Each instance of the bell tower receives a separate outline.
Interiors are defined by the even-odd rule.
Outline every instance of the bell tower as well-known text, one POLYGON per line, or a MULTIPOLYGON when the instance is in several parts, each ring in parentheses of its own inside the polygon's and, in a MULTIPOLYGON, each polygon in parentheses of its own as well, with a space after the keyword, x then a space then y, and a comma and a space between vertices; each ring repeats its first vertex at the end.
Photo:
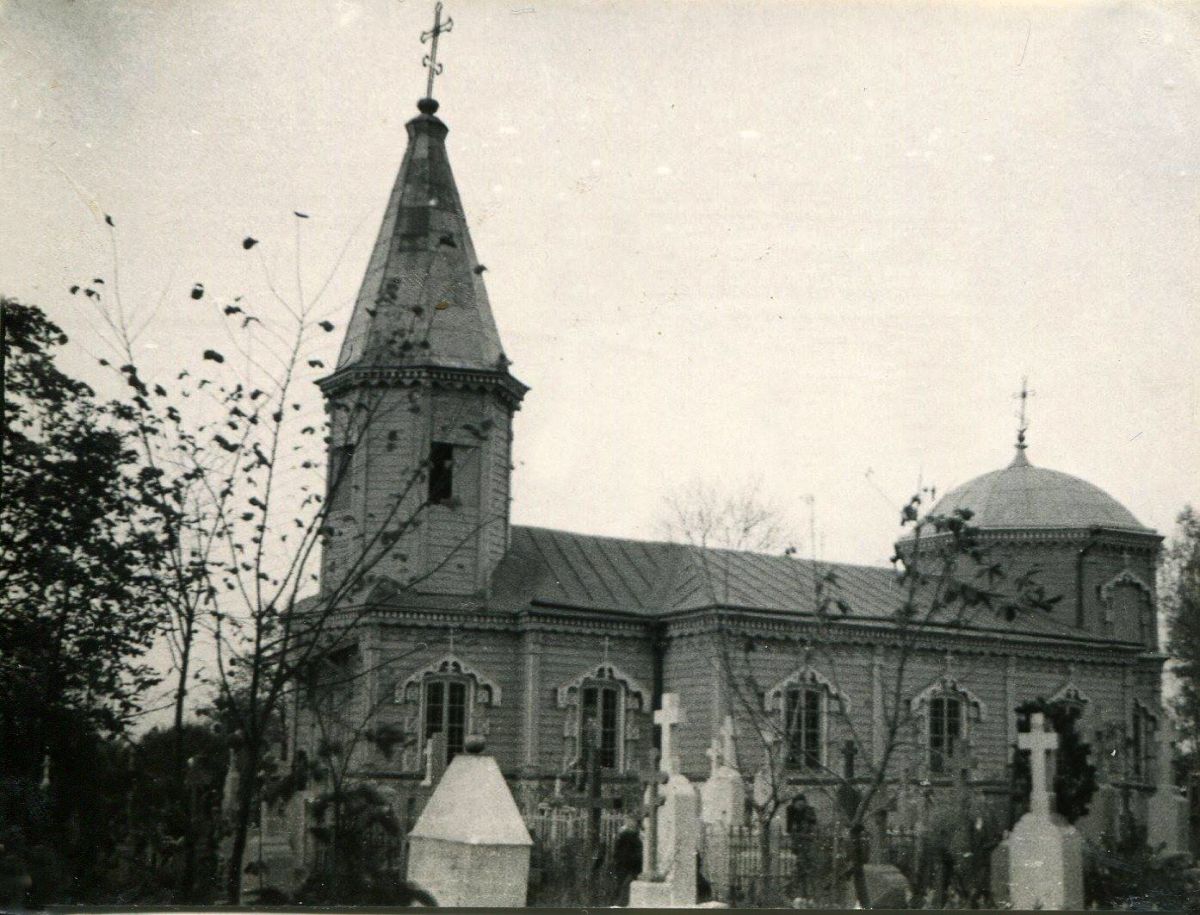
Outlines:
POLYGON ((483 591, 508 544, 512 417, 528 389, 510 373, 488 298, 445 146, 448 130, 432 97, 438 35, 448 32, 453 21, 441 22, 439 3, 435 26, 422 40, 432 39, 427 96, 418 102, 418 115, 407 123, 408 144, 352 314, 334 373, 320 382, 330 419, 322 588, 327 590, 350 575, 370 580, 386 579, 417 594, 470 595, 483 591))

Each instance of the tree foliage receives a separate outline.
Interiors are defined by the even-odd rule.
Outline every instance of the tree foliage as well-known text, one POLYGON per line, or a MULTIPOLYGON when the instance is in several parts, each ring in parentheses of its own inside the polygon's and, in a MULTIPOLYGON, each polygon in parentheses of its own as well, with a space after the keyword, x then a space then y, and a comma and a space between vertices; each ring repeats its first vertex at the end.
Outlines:
POLYGON ((78 732, 120 733, 137 709, 143 692, 156 678, 144 659, 160 622, 160 608, 152 597, 162 558, 160 515, 151 469, 140 463, 130 444, 130 411, 122 404, 98 402, 89 386, 64 374, 55 363, 55 350, 66 342, 66 336, 35 307, 4 300, 5 404, 4 408, 2 497, 0 501, 0 586, 5 596, 0 632, 0 770, 38 779, 46 756, 60 764, 59 737, 78 732))
POLYGON ((1193 753, 1200 738, 1200 516, 1189 504, 1178 516, 1176 533, 1167 549, 1159 594, 1168 628, 1168 650, 1174 662, 1171 668, 1180 689, 1174 701, 1174 710, 1193 753))
MULTIPOLYGON (((1031 715, 1041 712, 1059 738, 1055 759, 1054 781, 1049 790, 1055 799, 1055 811, 1073 824, 1088 813, 1090 803, 1099 786, 1096 767, 1091 761, 1091 745, 1082 739, 1077 727, 1081 712, 1079 708, 1068 704, 1040 698, 1020 705, 1016 708, 1018 732, 1029 732, 1031 715)), ((1031 789, 1030 759, 1028 754, 1014 749, 1013 762, 1013 779, 1019 799, 1020 811, 1026 810, 1031 789)))

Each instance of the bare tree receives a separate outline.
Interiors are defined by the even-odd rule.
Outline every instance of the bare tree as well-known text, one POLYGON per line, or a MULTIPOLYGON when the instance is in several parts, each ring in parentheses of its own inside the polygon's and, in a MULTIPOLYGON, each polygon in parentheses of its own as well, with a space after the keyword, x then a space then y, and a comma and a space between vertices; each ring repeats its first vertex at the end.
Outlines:
MULTIPOLYGON (((923 509, 931 490, 912 496, 900 515, 908 534, 893 557, 896 608, 883 619, 858 612, 833 565, 796 559, 796 549, 788 547, 782 552, 793 560, 798 592, 810 595, 791 610, 799 614, 794 635, 766 638, 757 634, 753 622, 737 611, 718 609, 713 665, 720 679, 722 699, 741 737, 748 738, 760 763, 750 795, 759 829, 760 870, 769 879, 773 857, 771 825, 792 796, 794 776, 801 767, 830 793, 848 838, 849 871, 860 906, 871 906, 865 873, 870 816, 894 798, 900 758, 915 748, 916 718, 910 701, 915 688, 913 662, 922 652, 921 644, 933 628, 961 626, 981 613, 995 613, 1011 619, 1020 613, 1048 610, 1056 603, 1029 573, 1010 580, 1000 565, 990 560, 966 509, 942 516, 923 509), (847 759, 812 752, 801 739, 803 708, 781 695, 778 708, 767 701, 771 684, 761 682, 762 657, 781 650, 797 670, 818 669, 831 681, 830 732, 840 734, 847 759), (842 626, 860 622, 889 626, 891 639, 883 661, 881 734, 873 735, 850 713, 841 681, 846 658, 839 654, 842 626)), ((722 499, 704 491, 704 504, 675 516, 693 519, 700 534, 687 539, 698 547, 722 545, 712 531, 751 532, 774 528, 761 503, 722 499)), ((697 559, 718 607, 727 592, 728 557, 711 549, 697 549, 697 559)))
MULTIPOLYGON (((424 409, 416 393, 397 395, 385 388, 362 386, 331 400, 324 415, 316 415, 315 391, 304 382, 326 373, 326 354, 335 326, 321 302, 328 280, 314 296, 306 297, 298 270, 295 293, 284 295, 258 250, 266 294, 253 306, 246 298, 217 299, 198 282, 190 292, 191 300, 219 310, 227 330, 225 344, 198 344, 199 359, 168 379, 148 379, 133 359, 137 337, 154 318, 154 313, 132 320, 117 298, 108 305, 100 281, 76 288, 100 304, 112 349, 128 360, 118 370, 132 387, 147 430, 144 449, 154 456, 177 512, 176 575, 165 582, 173 615, 163 625, 176 651, 175 717, 182 722, 196 640, 202 635, 211 647, 214 669, 209 679, 237 736, 238 795, 234 805, 226 881, 227 900, 239 903, 247 835, 261 798, 274 721, 283 713, 289 685, 328 653, 343 650, 372 609, 372 589, 383 584, 393 593, 414 587, 436 572, 457 553, 400 580, 375 573, 381 562, 402 554, 431 504, 427 456, 397 470, 392 488, 354 532, 352 552, 339 563, 337 574, 321 578, 316 567, 323 547, 346 533, 333 509, 357 489, 351 460, 342 459, 378 439, 381 426, 424 409), (332 455, 327 469, 317 449, 332 455)), ((412 362, 428 350, 433 314, 398 301, 397 284, 387 283, 374 304, 402 318, 375 357, 385 364, 412 362)), ((482 441, 490 434, 486 424, 464 422, 461 426, 482 441)), ((484 516, 462 539, 461 546, 496 518, 484 516)), ((248 252, 259 243, 247 237, 242 246, 248 252)))

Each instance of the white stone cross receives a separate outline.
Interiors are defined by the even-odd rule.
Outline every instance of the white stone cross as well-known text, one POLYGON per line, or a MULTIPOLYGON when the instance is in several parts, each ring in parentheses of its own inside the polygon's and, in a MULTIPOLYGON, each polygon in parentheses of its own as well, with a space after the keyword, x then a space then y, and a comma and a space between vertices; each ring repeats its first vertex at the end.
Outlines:
POLYGON ((679 702, 679 696, 675 693, 663 693, 661 700, 661 708, 655 711, 653 718, 655 725, 659 727, 661 738, 661 770, 674 774, 679 771, 679 763, 673 749, 673 727, 685 722, 686 718, 679 702))
POLYGON ((1018 748, 1030 751, 1030 766, 1031 776, 1030 813, 1037 815, 1049 816, 1051 808, 1046 779, 1047 752, 1058 748, 1059 742, 1058 735, 1052 731, 1045 731, 1044 714, 1035 712, 1031 717, 1030 732, 1018 734, 1018 748))
POLYGON ((424 787, 429 787, 433 785, 433 777, 435 741, 427 738, 423 751, 425 766, 425 772, 423 780, 420 784, 424 787))
POLYGON ((723 765, 737 770, 737 758, 734 734, 733 720, 731 715, 726 715, 721 728, 722 749, 723 765))
POLYGON ((723 762, 723 756, 721 743, 719 739, 714 737, 710 743, 710 746, 706 749, 705 754, 710 760, 710 776, 715 776, 723 762))

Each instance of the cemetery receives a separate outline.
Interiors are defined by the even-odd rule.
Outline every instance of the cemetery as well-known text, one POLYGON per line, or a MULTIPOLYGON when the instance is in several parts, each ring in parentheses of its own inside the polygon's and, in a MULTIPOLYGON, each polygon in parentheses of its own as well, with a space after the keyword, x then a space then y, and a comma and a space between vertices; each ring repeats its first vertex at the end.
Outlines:
POLYGON ((0 295, 4 414, 0 511, 0 912, 58 905, 552 908, 1175 909, 1200 901, 1200 516, 1178 507, 1195 436, 1193 297, 1194 160, 1195 85, 1172 4, 919 4, 897 17, 892 4, 464 3, 456 21, 439 2, 17 3, 12 137, 31 141, 6 257, 58 314, 0 295))
MULTIPOLYGON (((653 717, 660 747, 641 770, 639 801, 630 805, 604 789, 596 754, 591 754, 578 790, 559 785, 551 797, 523 810, 480 737, 472 735, 444 769, 428 769, 426 802, 394 843, 389 867, 444 906, 628 905, 637 908, 718 906, 855 907, 858 899, 846 820, 855 778, 853 745, 843 751, 844 777, 832 792, 805 784, 765 827, 754 815, 755 778, 740 772, 732 716, 709 745, 709 775, 695 784, 680 771, 677 746, 689 719, 676 694, 665 693, 653 717), (824 803, 826 793, 836 794, 832 807, 824 803)), ((1143 825, 1126 817, 1127 835, 1104 836, 1094 843, 1056 811, 1053 787, 1059 738, 1041 712, 1032 714, 1015 747, 1028 761, 1028 793, 1014 822, 1009 823, 999 798, 989 798, 971 787, 977 762, 968 744, 953 754, 954 789, 938 798, 927 783, 898 784, 883 797, 872 817, 861 876, 873 907, 1076 909, 1085 907, 1085 885, 1121 842, 1155 843, 1164 880, 1174 880, 1181 900, 1200 876, 1190 844, 1186 801, 1176 788, 1149 799, 1159 816, 1143 825)))

